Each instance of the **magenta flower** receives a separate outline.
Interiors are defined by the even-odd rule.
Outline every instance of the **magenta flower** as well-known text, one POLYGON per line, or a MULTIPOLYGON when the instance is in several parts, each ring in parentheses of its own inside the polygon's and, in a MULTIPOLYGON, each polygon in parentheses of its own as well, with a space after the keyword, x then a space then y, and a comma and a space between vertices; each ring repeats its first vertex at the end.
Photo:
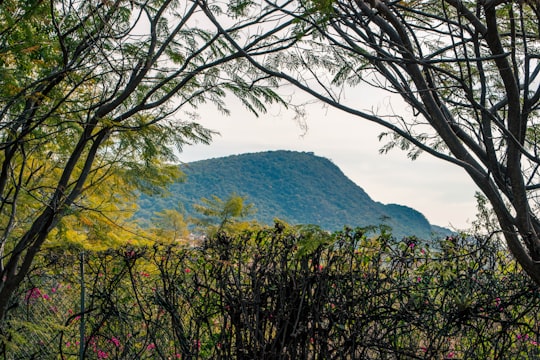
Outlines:
POLYGON ((156 348, 156 345, 154 343, 150 343, 147 347, 147 350, 152 350, 156 348))
POLYGON ((42 294, 39 288, 35 287, 29 290, 28 290, 25 296, 25 300, 27 301, 40 298, 42 297, 42 294))
POLYGON ((120 347, 120 342, 116 337, 112 337, 110 340, 110 342, 114 344, 116 347, 120 347))

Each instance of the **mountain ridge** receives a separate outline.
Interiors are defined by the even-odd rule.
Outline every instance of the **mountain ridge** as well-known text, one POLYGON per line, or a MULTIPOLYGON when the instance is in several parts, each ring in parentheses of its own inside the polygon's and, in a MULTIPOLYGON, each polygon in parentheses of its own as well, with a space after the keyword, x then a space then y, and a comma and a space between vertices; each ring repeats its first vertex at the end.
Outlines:
POLYGON ((441 228, 430 224, 423 214, 408 206, 396 204, 383 204, 374 200, 358 185, 351 180, 329 159, 318 156, 311 152, 300 152, 283 150, 248 153, 197 161, 183 165, 182 170, 186 175, 185 181, 173 184, 169 189, 170 195, 160 200, 142 196, 139 203, 141 209, 139 216, 148 218, 151 211, 158 211, 164 208, 177 208, 180 202, 183 206, 187 215, 195 215, 192 204, 199 203, 202 197, 208 198, 214 195, 225 199, 233 193, 246 197, 248 202, 253 203, 257 211, 252 218, 262 223, 271 224, 276 217, 292 224, 314 224, 331 231, 341 229, 345 226, 365 226, 385 224, 392 227, 394 236, 415 236, 427 239, 432 237, 434 231, 440 232, 441 228))

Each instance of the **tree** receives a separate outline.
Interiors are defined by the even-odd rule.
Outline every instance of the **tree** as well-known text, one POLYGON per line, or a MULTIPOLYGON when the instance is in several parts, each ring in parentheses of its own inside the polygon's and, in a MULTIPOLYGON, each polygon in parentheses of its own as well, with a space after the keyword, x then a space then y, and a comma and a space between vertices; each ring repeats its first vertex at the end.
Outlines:
POLYGON ((165 209, 159 212, 155 212, 152 221, 152 227, 150 230, 160 238, 167 242, 179 241, 183 239, 186 239, 189 234, 188 229, 188 225, 181 211, 173 209, 165 209))
POLYGON ((398 147, 406 151, 413 160, 423 151, 463 168, 486 197, 493 208, 509 249, 528 274, 540 285, 540 221, 536 214, 539 210, 540 166, 539 128, 540 18, 540 5, 534 1, 485 0, 481 1, 390 1, 308 0, 284 4, 272 2, 275 7, 294 17, 302 30, 298 35, 304 39, 286 54, 280 54, 280 62, 251 57, 251 63, 269 74, 286 80, 319 99, 360 118, 374 122, 388 129, 381 137, 387 139, 382 152, 398 147), (391 109, 385 114, 362 111, 358 104, 352 104, 339 95, 361 84, 367 84, 401 97, 411 112, 394 113, 391 109))
MULTIPOLYGON (((175 162, 176 150, 195 142, 209 143, 213 132, 198 125, 194 112, 198 107, 210 102, 226 114, 225 95, 236 95, 251 112, 265 112, 265 103, 283 102, 269 86, 274 82, 265 74, 262 78, 244 58, 249 54, 267 53, 298 40, 293 36, 275 39, 272 32, 254 37, 240 34, 259 34, 258 24, 269 12, 260 8, 256 17, 248 16, 245 5, 238 1, 210 4, 223 25, 217 30, 204 16, 210 5, 205 2, 161 0, 144 2, 122 0, 100 1, 85 0, 25 1, 5 0, 0 9, 0 322, 5 318, 14 292, 31 269, 35 257, 55 228, 69 217, 81 217, 81 212, 93 211, 110 220, 110 203, 116 203, 114 211, 129 211, 120 204, 130 202, 138 192, 157 192, 180 174, 175 162), (241 50, 231 47, 224 39, 225 34, 242 42, 241 50)), ((83 221, 80 227, 84 241, 84 228, 93 224, 83 221)))
POLYGON ((252 214, 256 211, 252 203, 246 203, 246 198, 233 193, 225 201, 217 196, 213 195, 210 199, 206 198, 201 199, 202 204, 195 204, 194 209, 201 214, 201 217, 193 219, 193 222, 211 236, 223 231, 231 233, 235 230, 244 228, 243 224, 238 222, 238 219, 244 218, 252 214))

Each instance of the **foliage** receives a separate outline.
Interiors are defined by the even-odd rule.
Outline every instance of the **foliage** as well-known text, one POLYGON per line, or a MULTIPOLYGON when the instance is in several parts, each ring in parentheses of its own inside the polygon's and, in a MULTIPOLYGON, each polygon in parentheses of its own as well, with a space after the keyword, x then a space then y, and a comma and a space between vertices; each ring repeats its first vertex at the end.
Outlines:
MULTIPOLYGON (((540 222, 538 215, 540 183, 537 128, 539 124, 540 96, 539 82, 540 66, 538 59, 540 51, 540 11, 537 1, 401 1, 302 0, 293 2, 270 1, 278 11, 294 16, 302 29, 299 35, 300 41, 288 51, 271 56, 263 62, 256 57, 249 58, 253 65, 272 76, 278 77, 320 100, 364 120, 378 124, 385 128, 380 138, 385 140, 382 153, 398 147, 413 160, 424 152, 462 168, 490 202, 510 251, 533 279, 540 283, 540 222), (366 104, 362 95, 372 89, 383 94, 393 95, 391 103, 384 107, 379 104, 366 104)), ((239 46, 237 42, 229 38, 230 46, 239 46)))
POLYGON ((295 224, 316 224, 327 230, 334 231, 339 229, 345 224, 354 224, 366 226, 383 222, 393 228, 394 234, 398 237, 414 235, 427 239, 431 238, 433 230, 426 218, 420 213, 410 208, 393 204, 384 205, 371 199, 365 191, 350 180, 329 160, 310 153, 287 151, 269 151, 257 153, 236 155, 194 162, 180 168, 186 173, 186 178, 169 186, 169 193, 165 196, 142 196, 138 203, 140 208, 136 215, 137 218, 148 218, 152 212, 171 207, 180 202, 184 204, 186 213, 194 217, 201 198, 210 198, 214 195, 223 199, 233 193, 240 194, 248 199, 257 208, 257 212, 247 217, 263 224, 271 225, 276 218, 295 224))
POLYGON ((167 209, 155 213, 152 222, 153 227, 149 231, 157 236, 158 239, 166 239, 173 243, 187 238, 188 234, 188 226, 187 222, 184 218, 184 215, 180 211, 171 209, 167 209))
MULTIPOLYGON (((300 358, 305 359, 359 358, 366 359, 412 359, 455 358, 525 359, 540 356, 540 295, 537 288, 506 254, 504 249, 485 238, 464 236, 443 239, 435 248, 415 238, 396 240, 384 229, 379 236, 368 237, 364 229, 347 229, 331 234, 312 228, 295 228, 279 222, 272 227, 230 236, 222 231, 202 248, 186 248, 172 244, 149 247, 128 247, 85 255, 86 302, 84 352, 87 359, 113 358, 252 359, 300 358)), ((63 250, 52 250, 43 255, 40 269, 28 277, 19 297, 19 306, 9 319, 13 329, 3 340, 5 356, 14 358, 30 356, 72 358, 77 356, 81 314, 77 309, 78 257, 63 250), (21 320, 31 316, 32 332, 21 320)))
POLYGON ((246 203, 246 198, 233 193, 225 200, 223 200, 214 194, 210 199, 204 198, 201 199, 202 204, 198 204, 194 205, 194 209, 200 214, 200 217, 193 219, 193 222, 203 231, 209 235, 209 237, 213 237, 218 233, 223 231, 231 233, 242 227, 238 220, 247 217, 256 211, 251 203, 246 203))
POLYGON ((115 245, 138 230, 126 223, 133 210, 134 198, 139 193, 156 194, 181 176, 176 156, 183 146, 201 142, 208 143, 214 133, 197 123, 195 112, 202 104, 212 104, 226 114, 225 96, 237 96, 248 110, 257 114, 265 111, 268 103, 285 103, 272 88, 274 81, 256 71, 243 59, 251 52, 270 52, 297 39, 285 36, 277 43, 273 33, 261 33, 256 19, 264 18, 267 11, 260 8, 255 16, 250 11, 252 3, 209 4, 193 1, 182 2, 167 0, 136 2, 125 0, 101 1, 20 1, 6 0, 0 7, 0 321, 5 318, 11 299, 45 242, 74 242, 82 246, 95 246, 98 239, 109 239, 98 245, 104 248, 115 245), (261 36, 245 38, 245 47, 240 50, 229 46, 225 39, 231 36, 241 38, 243 32, 261 36), (216 15, 225 25, 212 26, 208 19, 216 20, 216 15))

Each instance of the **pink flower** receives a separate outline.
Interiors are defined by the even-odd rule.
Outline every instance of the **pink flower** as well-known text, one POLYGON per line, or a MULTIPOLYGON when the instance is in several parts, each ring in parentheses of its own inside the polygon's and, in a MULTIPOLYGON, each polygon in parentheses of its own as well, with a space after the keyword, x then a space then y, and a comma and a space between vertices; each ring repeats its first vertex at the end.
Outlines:
POLYGON ((187 267, 184 271, 186 272, 184 273, 189 273, 192 271, 188 268, 187 267))
POLYGON ((120 347, 120 342, 116 337, 112 337, 110 340, 110 342, 114 344, 116 347, 120 347))
POLYGON ((97 354, 98 359, 105 359, 109 357, 107 352, 100 350, 99 351, 98 349, 97 354))
POLYGON ((152 350, 156 348, 156 345, 154 343, 150 343, 147 347, 147 350, 152 350))
POLYGON ((450 352, 446 355, 446 359, 450 359, 454 358, 455 354, 454 352, 450 352))
POLYGON ((39 288, 35 287, 29 290, 28 290, 25 296, 25 300, 28 301, 32 299, 37 299, 43 296, 39 288))

